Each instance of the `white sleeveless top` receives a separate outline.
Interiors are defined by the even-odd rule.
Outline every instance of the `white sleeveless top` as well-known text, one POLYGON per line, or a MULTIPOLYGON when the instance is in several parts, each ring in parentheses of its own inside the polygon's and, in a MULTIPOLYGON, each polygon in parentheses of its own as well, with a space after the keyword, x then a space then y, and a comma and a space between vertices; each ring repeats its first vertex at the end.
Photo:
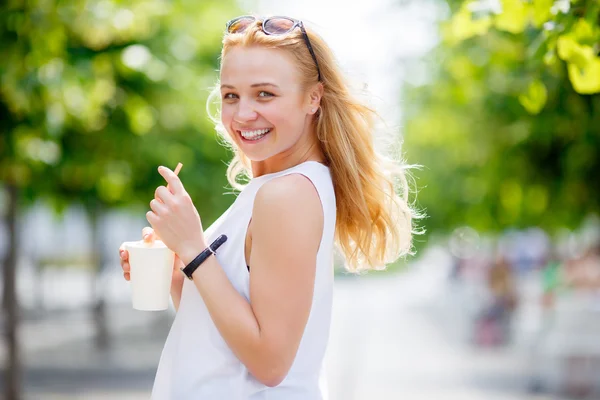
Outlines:
POLYGON ((152 400, 316 400, 327 399, 328 395, 324 377, 323 361, 329 336, 331 316, 333 287, 333 252, 336 217, 336 201, 329 168, 317 162, 308 161, 288 169, 254 178, 246 186, 229 209, 205 231, 206 240, 210 243, 221 234, 227 234, 228 240, 218 249, 216 257, 235 289, 249 301, 249 273, 245 260, 245 237, 252 213, 254 200, 258 190, 265 182, 280 176, 296 173, 304 175, 313 183, 319 195, 323 209, 324 221, 323 233, 317 255, 315 282, 311 310, 299 348, 292 366, 287 376, 280 385, 270 388, 257 381, 229 348, 214 324, 202 299, 193 282, 185 279, 179 308, 163 349, 155 379, 152 395, 152 400))

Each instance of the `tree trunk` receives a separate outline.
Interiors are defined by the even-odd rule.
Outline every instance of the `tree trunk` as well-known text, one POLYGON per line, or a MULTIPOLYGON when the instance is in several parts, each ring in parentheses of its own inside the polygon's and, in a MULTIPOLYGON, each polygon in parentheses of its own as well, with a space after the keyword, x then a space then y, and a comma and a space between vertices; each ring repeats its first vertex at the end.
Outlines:
POLYGON ((91 285, 93 296, 93 302, 91 312, 92 317, 95 327, 95 344, 97 349, 102 350, 108 348, 110 341, 107 317, 106 312, 106 302, 103 287, 99 284, 101 275, 105 264, 104 249, 104 245, 100 229, 99 222, 102 215, 102 206, 97 203, 88 208, 92 232, 92 263, 94 270, 92 273, 92 280, 91 285))
POLYGON ((18 300, 16 290, 16 279, 17 253, 19 248, 17 227, 18 201, 19 192, 16 186, 9 184, 6 187, 8 198, 8 205, 5 217, 5 223, 8 230, 9 238, 7 253, 4 261, 3 278, 4 285, 3 292, 3 303, 5 331, 5 341, 7 348, 7 356, 5 368, 5 400, 19 400, 21 397, 21 367, 18 337, 19 311, 18 300))

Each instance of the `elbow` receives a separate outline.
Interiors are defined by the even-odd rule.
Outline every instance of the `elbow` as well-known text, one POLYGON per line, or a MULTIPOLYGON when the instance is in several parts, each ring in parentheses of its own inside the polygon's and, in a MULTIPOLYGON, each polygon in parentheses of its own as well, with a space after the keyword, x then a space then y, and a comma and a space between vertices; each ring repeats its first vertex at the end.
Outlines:
POLYGON ((274 375, 272 376, 267 378, 263 380, 261 380, 261 383, 269 387, 275 387, 279 385, 285 379, 285 375, 274 375))
POLYGON ((286 377, 288 373, 290 368, 282 365, 275 365, 263 365, 252 370, 250 370, 251 374, 261 383, 269 387, 275 387, 282 383, 286 377))
POLYGON ((278 386, 285 380, 289 373, 294 362, 298 346, 290 346, 285 343, 278 344, 278 340, 264 340, 264 345, 257 349, 251 362, 246 364, 247 369, 254 378, 267 387, 274 387, 278 386))

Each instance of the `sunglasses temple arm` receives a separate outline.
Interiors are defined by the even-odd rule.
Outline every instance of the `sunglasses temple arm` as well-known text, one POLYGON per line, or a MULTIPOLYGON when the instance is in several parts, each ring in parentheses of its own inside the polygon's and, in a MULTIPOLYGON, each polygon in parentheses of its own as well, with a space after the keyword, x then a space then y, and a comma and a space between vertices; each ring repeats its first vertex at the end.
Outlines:
POLYGON ((321 81, 321 74, 317 59, 311 44, 309 38, 303 25, 301 23, 300 28, 302 33, 308 49, 315 63, 316 69, 317 67, 318 77, 318 81, 321 81))

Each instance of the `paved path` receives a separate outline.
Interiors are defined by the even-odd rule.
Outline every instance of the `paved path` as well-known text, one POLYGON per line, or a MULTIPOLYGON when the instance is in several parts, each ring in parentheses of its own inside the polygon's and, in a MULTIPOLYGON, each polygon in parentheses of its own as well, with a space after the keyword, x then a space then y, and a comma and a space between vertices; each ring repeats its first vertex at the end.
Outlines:
MULTIPOLYGON (((331 400, 393 400, 397 399, 492 400, 542 400, 550 397, 527 397, 522 394, 525 383, 523 364, 518 355, 506 350, 492 351, 474 351, 456 338, 461 319, 448 315, 450 308, 441 303, 444 271, 434 268, 421 268, 417 266, 407 273, 393 276, 343 277, 337 280, 330 349, 327 358, 331 400)), ((168 313, 139 313, 125 305, 110 311, 115 340, 108 351, 100 353, 93 348, 90 338, 92 332, 86 314, 76 314, 46 322, 29 323, 23 330, 27 366, 26 379, 27 399, 44 400, 147 399, 162 346, 170 325, 171 317, 168 313)))
POLYGON ((520 358, 508 350, 486 351, 477 351, 460 342, 445 323, 438 316, 438 298, 431 295, 431 289, 438 283, 434 273, 414 271, 406 275, 389 279, 376 278, 340 283, 336 290, 336 308, 329 359, 332 400, 442 399, 447 400, 512 400, 525 398, 521 394, 525 385, 524 372, 520 358))

